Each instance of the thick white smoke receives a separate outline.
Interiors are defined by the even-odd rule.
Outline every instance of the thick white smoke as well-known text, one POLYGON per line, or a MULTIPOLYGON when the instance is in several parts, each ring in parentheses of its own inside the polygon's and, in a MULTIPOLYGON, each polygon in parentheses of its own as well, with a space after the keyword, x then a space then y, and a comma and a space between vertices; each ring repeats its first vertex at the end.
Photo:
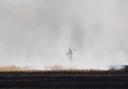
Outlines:
POLYGON ((83 68, 81 69, 92 68, 98 68, 105 69, 112 65, 119 65, 128 63, 128 23, 128 5, 127 7, 128 1, 126 0, 1 0, 0 3, 0 61, 0 65, 8 65, 25 66, 29 66, 41 68, 45 66, 60 65, 68 67, 73 66, 77 68, 83 68), (69 48, 76 49, 73 52, 73 61, 71 62, 69 61, 67 53, 69 48))

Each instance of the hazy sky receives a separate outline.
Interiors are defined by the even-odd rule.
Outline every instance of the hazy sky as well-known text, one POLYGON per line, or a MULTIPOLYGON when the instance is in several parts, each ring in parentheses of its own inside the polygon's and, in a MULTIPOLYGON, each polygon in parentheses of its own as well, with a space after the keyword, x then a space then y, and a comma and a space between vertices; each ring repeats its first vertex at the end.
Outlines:
POLYGON ((41 68, 45 66, 50 66, 58 64, 64 66, 73 66, 77 68, 107 68, 111 65, 120 65, 128 63, 128 4, 128 0, 0 0, 0 65, 8 65, 25 66, 29 66, 41 68), (71 62, 66 54, 69 48, 75 49, 73 56, 73 61, 71 62))

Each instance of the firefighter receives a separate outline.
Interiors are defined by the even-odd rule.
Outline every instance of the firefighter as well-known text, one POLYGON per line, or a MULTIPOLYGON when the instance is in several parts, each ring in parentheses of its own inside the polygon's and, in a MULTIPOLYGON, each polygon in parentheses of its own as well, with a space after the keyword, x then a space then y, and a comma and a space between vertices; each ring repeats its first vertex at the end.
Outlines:
POLYGON ((70 49, 72 48, 68 49, 67 55, 69 56, 69 60, 72 61, 73 59, 73 51, 74 53, 75 49, 70 49))

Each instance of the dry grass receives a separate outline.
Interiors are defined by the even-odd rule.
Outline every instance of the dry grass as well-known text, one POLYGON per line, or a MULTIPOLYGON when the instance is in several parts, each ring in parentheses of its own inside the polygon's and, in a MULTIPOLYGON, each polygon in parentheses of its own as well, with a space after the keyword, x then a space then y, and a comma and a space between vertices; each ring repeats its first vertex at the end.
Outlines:
POLYGON ((9 71, 31 71, 34 70, 28 67, 22 67, 10 66, 0 66, 0 72, 2 72, 6 71, 4 72, 9 71))

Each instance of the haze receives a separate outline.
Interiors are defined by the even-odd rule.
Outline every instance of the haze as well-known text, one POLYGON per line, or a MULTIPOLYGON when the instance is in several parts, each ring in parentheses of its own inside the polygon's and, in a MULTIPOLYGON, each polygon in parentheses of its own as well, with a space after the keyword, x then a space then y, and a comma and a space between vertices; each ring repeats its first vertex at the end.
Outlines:
POLYGON ((11 65, 20 66, 27 66, 39 68, 43 68, 47 66, 59 65, 67 67, 72 67, 84 69, 91 68, 107 69, 112 65, 122 65, 128 63, 128 0, 0 0, 0 65, 5 66, 11 65), (73 53, 73 59, 71 62, 66 54, 70 48, 75 50, 73 53))

